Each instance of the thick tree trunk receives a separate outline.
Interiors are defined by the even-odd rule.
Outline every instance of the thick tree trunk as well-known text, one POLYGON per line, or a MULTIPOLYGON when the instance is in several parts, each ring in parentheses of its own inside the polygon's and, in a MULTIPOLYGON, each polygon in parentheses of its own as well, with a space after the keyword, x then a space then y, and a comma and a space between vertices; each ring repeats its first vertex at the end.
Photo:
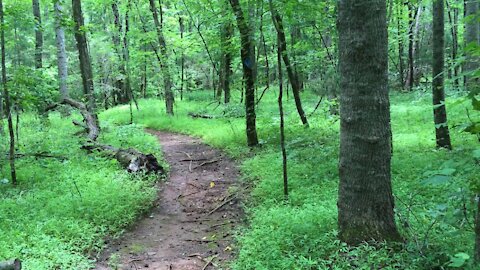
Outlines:
MULTIPOLYGON (((159 58, 164 82, 165 98, 166 108, 166 112, 169 116, 174 114, 173 108, 174 102, 174 96, 172 90, 172 80, 171 75, 169 70, 168 59, 168 53, 165 39, 163 33, 163 24, 160 22, 156 6, 154 0, 149 0, 151 10, 157 32, 157 36, 159 43, 161 55, 159 58)), ((162 8, 160 5, 160 11, 162 8)), ((162 14, 161 10, 159 14, 162 14)))
POLYGON ((444 25, 444 0, 433 0, 433 59, 432 65, 433 75, 432 87, 433 95, 434 117, 436 136, 436 144, 438 148, 452 149, 447 121, 447 115, 445 102, 444 83, 444 50, 445 36, 444 25))
POLYGON ((246 119, 246 130, 248 146, 254 146, 258 145, 258 140, 256 128, 255 98, 255 78, 254 76, 255 58, 252 53, 252 49, 253 47, 251 37, 251 30, 244 16, 244 14, 240 5, 239 0, 229 0, 230 3, 236 17, 237 23, 241 38, 241 57, 243 70, 243 74, 245 82, 245 97, 246 119))
POLYGON ((62 23, 62 15, 63 17, 62 10, 62 0, 54 0, 55 23, 56 43, 57 50, 58 72, 59 87, 61 99, 63 99, 69 96, 68 89, 67 81, 68 77, 68 70, 67 57, 65 43, 65 36, 64 29, 62 23))
POLYGON ((394 201, 392 193, 390 165, 391 161, 391 133, 388 88, 388 43, 386 17, 386 2, 379 0, 340 0, 338 4, 338 14, 337 27, 339 35, 340 102, 341 131, 339 172, 340 176, 338 206, 339 238, 349 244, 358 244, 366 241, 401 240, 394 219, 394 201))
POLYGON ((286 67, 288 76, 292 89, 297 110, 303 124, 308 127, 308 121, 302 105, 300 94, 301 87, 300 86, 298 75, 295 71, 294 68, 290 62, 287 51, 286 41, 284 29, 282 20, 278 12, 274 9, 272 1, 270 0, 270 7, 272 15, 272 19, 276 29, 280 43, 279 42, 280 49, 282 52, 282 57, 286 67))
POLYGON ((467 19, 465 23, 465 41, 467 49, 466 50, 466 61, 464 65, 464 70, 466 74, 465 79, 465 84, 467 91, 472 91, 477 83, 477 79, 472 78, 471 73, 479 68, 478 58, 469 48, 471 44, 479 44, 479 29, 477 19, 478 14, 479 10, 479 2, 476 0, 465 0, 465 15, 467 19))
POLYGON ((3 0, 0 0, 0 38, 1 60, 1 66, 2 70, 1 73, 1 77, 3 89, 3 93, 5 104, 5 111, 7 115, 8 128, 9 132, 10 141, 9 150, 9 158, 11 178, 12 184, 15 185, 17 184, 16 170, 15 165, 15 140, 13 123, 12 116, 10 99, 9 92, 7 85, 6 63, 5 40, 5 23, 3 5, 3 0))
POLYGON ((94 116, 98 125, 98 119, 95 113, 96 108, 95 101, 94 90, 93 75, 91 61, 88 49, 86 34, 84 26, 84 21, 83 17, 81 4, 81 0, 72 0, 73 17, 75 24, 74 28, 75 36, 79 57, 81 74, 83 86, 83 91, 87 101, 86 106, 87 110, 94 116))
POLYGON ((32 0, 33 14, 35 22, 35 67, 38 69, 42 68, 43 43, 43 33, 41 17, 40 5, 39 0, 32 0))

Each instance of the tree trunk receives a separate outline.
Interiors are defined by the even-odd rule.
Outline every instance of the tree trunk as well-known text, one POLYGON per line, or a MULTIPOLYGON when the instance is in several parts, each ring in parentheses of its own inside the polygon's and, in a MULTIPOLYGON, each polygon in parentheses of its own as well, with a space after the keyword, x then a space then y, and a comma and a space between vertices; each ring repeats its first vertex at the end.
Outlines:
MULTIPOLYGON (((160 48, 161 55, 159 59, 163 77, 165 94, 166 112, 169 116, 174 114, 173 108, 174 102, 174 96, 172 90, 172 80, 171 75, 169 70, 168 59, 168 53, 165 39, 163 33, 163 24, 160 22, 156 6, 154 0, 149 0, 151 10, 155 25, 160 48)), ((160 11, 162 8, 160 5, 160 11)), ((159 14, 162 14, 161 10, 159 14)))
POLYGON ((95 112, 96 108, 95 101, 94 90, 93 75, 91 61, 88 49, 86 34, 84 26, 84 21, 83 17, 81 4, 81 0, 72 0, 73 18, 75 23, 74 30, 75 36, 79 57, 81 74, 83 86, 83 91, 87 101, 86 103, 86 107, 90 114, 94 116, 98 125, 98 119, 95 112))
POLYGON ((54 3, 55 21, 56 43, 57 50, 58 72, 59 87, 61 98, 61 100, 69 96, 67 83, 68 71, 67 57, 65 43, 65 36, 64 29, 62 23, 62 15, 63 17, 62 10, 62 0, 55 0, 54 3))
POLYGON ((35 23, 35 68, 38 69, 42 68, 43 43, 43 33, 41 17, 40 5, 39 0, 32 0, 33 12, 34 19, 35 23))
POLYGON ((241 57, 243 70, 243 74, 245 82, 245 97, 246 119, 246 128, 247 142, 248 146, 254 146, 258 145, 258 140, 256 128, 255 98, 255 78, 254 76, 255 58, 252 54, 252 49, 251 30, 244 16, 244 14, 240 5, 239 0, 229 0, 237 21, 237 26, 239 30, 241 38, 241 57))
POLYGON ((278 68, 279 88, 278 104, 279 108, 280 120, 280 143, 282 155, 282 164, 283 180, 284 196, 285 200, 288 200, 289 191, 288 186, 288 182, 287 159, 287 154, 285 144, 285 126, 284 121, 283 98, 283 80, 282 63, 281 65, 282 57, 281 42, 279 33, 277 33, 277 64, 278 68))
POLYGON ((123 52, 124 47, 120 44, 121 40, 121 36, 123 31, 123 27, 120 18, 120 14, 118 8, 117 1, 113 1, 111 5, 113 16, 114 14, 114 24, 117 31, 113 31, 112 39, 119 63, 118 70, 120 74, 120 78, 115 78, 115 89, 114 91, 117 98, 117 102, 121 104, 125 104, 125 103, 129 102, 129 97, 126 82, 126 71, 123 52))
POLYGON ((303 109, 300 94, 300 85, 299 81, 298 76, 290 62, 287 51, 286 40, 283 26, 283 22, 280 16, 273 6, 273 2, 270 0, 269 2, 272 15, 272 19, 276 29, 280 43, 279 42, 280 49, 282 52, 282 57, 286 67, 288 76, 292 89, 297 110, 303 124, 308 128, 308 121, 305 113, 303 109))
POLYGON ((3 89, 3 94, 5 102, 5 111, 7 115, 8 128, 9 132, 10 141, 9 150, 9 158, 11 178, 12 184, 15 185, 17 184, 16 172, 15 163, 15 140, 13 123, 12 116, 10 99, 9 92, 7 85, 6 63, 5 42, 5 23, 3 5, 3 0, 0 0, 0 36, 1 58, 1 66, 2 70, 1 73, 1 77, 3 89))
POLYGON ((433 0, 433 59, 432 65, 433 75, 432 87, 433 95, 434 117, 436 136, 436 144, 438 148, 452 149, 447 121, 447 115, 445 102, 444 83, 444 46, 445 40, 444 33, 445 35, 444 26, 444 0, 433 0))
POLYGON ((405 87, 405 78, 404 57, 404 40, 402 34, 402 29, 403 7, 400 3, 398 6, 397 4, 397 30, 398 50, 399 72, 399 80, 400 86, 402 87, 402 91, 405 87))
POLYGON ((221 40, 222 48, 222 61, 221 65, 219 87, 220 91, 217 95, 217 99, 221 97, 222 90, 224 94, 224 103, 226 104, 230 102, 230 79, 232 72, 232 46, 231 41, 233 34, 233 25, 229 22, 225 22, 222 28, 221 40))
MULTIPOLYGON (((185 77, 185 51, 182 47, 181 60, 181 70, 180 95, 180 99, 183 100, 183 93, 185 77)), ((183 16, 181 14, 179 17, 179 22, 180 38, 183 46, 184 33, 185 29, 183 16)))
POLYGON ((465 24, 465 33, 466 57, 466 61, 464 65, 464 72, 466 73, 465 80, 465 84, 467 91, 472 91, 475 86, 476 88, 477 79, 473 78, 471 74, 473 72, 479 68, 478 58, 475 54, 469 47, 474 44, 478 44, 479 29, 477 19, 478 14, 479 10, 479 4, 477 0, 465 0, 465 15, 467 18, 465 24))
POLYGON ((337 26, 339 37, 340 103, 340 112, 341 122, 339 175, 340 175, 338 206, 339 237, 343 241, 350 244, 358 244, 366 241, 401 240, 394 219, 394 202, 391 183, 391 133, 388 88, 388 43, 386 17, 386 2, 379 0, 360 1, 350 0, 338 1, 338 15, 337 26))
MULTIPOLYGON (((456 62, 457 62, 458 50, 458 16, 459 10, 458 12, 458 7, 453 7, 449 4, 449 0, 446 0, 446 2, 448 10, 448 15, 451 28, 452 43, 451 54, 451 70, 453 71, 454 83, 454 88, 458 90, 460 88, 460 84, 458 76, 459 76, 459 67, 456 62)), ((455 5, 455 0, 454 3, 455 5)))

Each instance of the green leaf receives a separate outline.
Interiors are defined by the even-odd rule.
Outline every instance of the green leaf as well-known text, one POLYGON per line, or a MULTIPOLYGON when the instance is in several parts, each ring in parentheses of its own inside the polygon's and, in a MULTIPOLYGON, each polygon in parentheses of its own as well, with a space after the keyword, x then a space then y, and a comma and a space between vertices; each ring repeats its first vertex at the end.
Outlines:
POLYGON ((448 266, 450 267, 459 268, 465 265, 465 264, 470 258, 470 256, 468 254, 464 253, 458 253, 454 255, 456 256, 451 257, 451 258, 450 262, 448 266))
POLYGON ((454 174, 456 171, 456 169, 452 168, 445 168, 441 170, 437 173, 440 175, 450 176, 454 174))
POLYGON ((449 181, 451 177, 447 175, 444 175, 439 174, 432 176, 429 178, 424 180, 422 183, 426 185, 441 185, 445 184, 449 181))
POLYGON ((477 149, 473 151, 473 157, 479 159, 480 159, 480 149, 477 149))
POLYGON ((480 111, 480 101, 474 97, 472 97, 472 105, 475 110, 480 111))

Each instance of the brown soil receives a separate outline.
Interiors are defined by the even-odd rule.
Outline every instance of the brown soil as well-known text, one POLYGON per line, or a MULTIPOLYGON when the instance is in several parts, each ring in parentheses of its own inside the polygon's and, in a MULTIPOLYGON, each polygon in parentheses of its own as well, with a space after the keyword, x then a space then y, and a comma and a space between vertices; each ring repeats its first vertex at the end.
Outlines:
POLYGON ((122 237, 111 244, 100 258, 95 269, 99 270, 112 269, 138 269, 185 270, 228 269, 227 262, 233 258, 235 250, 232 230, 239 221, 242 215, 239 199, 241 187, 237 181, 239 174, 236 164, 219 151, 204 144, 197 139, 183 135, 154 131, 148 131, 157 136, 162 146, 165 160, 170 164, 170 174, 167 182, 159 184, 158 202, 148 215, 122 237))

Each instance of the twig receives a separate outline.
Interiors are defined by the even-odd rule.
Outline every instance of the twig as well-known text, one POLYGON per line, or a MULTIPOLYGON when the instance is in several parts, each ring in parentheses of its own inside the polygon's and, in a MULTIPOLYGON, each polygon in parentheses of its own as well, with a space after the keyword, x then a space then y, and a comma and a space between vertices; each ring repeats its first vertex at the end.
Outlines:
POLYGON ((220 204, 208 213, 206 216, 209 216, 220 209, 228 203, 232 201, 236 198, 236 194, 229 197, 231 198, 227 199, 226 199, 220 204))
POLYGON ((196 169, 205 165, 206 165, 218 162, 222 160, 221 158, 217 159, 216 159, 203 162, 200 164, 194 167, 193 169, 196 169))
POLYGON ((212 261, 219 255, 213 255, 215 256, 211 256, 206 262, 206 263, 202 269, 203 270, 205 270, 211 263, 212 265, 212 261))

